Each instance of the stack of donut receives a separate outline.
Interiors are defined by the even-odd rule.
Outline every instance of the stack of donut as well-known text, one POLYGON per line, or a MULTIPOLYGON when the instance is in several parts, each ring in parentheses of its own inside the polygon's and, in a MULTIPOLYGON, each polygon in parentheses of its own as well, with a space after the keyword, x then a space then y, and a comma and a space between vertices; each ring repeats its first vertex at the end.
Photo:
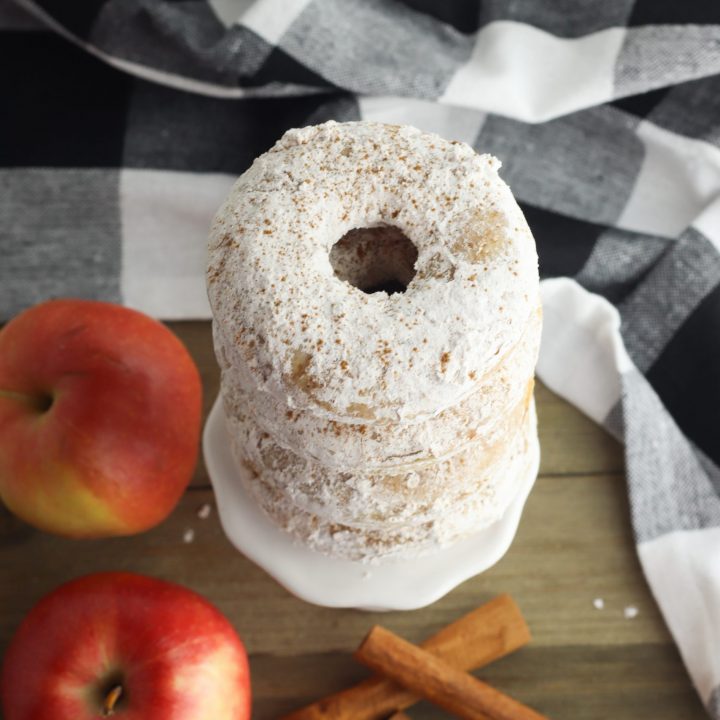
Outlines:
POLYGON ((496 521, 537 468, 537 436, 532 391, 541 327, 537 258, 534 240, 512 194, 497 173, 499 162, 464 145, 407 127, 365 122, 331 123, 290 131, 241 176, 214 220, 209 247, 208 290, 212 308, 215 349, 222 373, 221 391, 229 434, 243 484, 273 521, 313 549, 332 556, 362 561, 413 557, 456 542, 496 521))

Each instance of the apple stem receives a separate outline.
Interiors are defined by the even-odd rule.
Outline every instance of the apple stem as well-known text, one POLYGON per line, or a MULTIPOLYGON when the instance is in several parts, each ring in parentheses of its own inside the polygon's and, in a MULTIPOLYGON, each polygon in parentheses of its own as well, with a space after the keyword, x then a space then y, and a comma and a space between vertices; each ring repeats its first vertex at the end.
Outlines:
POLYGON ((104 700, 103 705, 103 716, 107 717, 113 715, 115 707, 124 690, 121 685, 116 685, 109 691, 104 700))
POLYGON ((0 399, 5 398, 12 401, 22 402, 27 404, 43 413, 47 412, 53 404, 55 397, 50 393, 43 393, 40 395, 35 395, 0 389, 0 399))

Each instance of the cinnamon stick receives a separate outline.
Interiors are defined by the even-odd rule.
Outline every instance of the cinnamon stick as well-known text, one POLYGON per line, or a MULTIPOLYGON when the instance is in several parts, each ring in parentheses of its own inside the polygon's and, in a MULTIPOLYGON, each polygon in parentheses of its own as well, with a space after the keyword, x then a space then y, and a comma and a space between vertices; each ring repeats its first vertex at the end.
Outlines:
MULTIPOLYGON (((528 643, 530 639, 530 632, 518 607, 509 595, 504 594, 476 609, 444 628, 423 643, 422 647, 454 666, 462 670, 476 669, 510 653, 528 643)), ((283 720, 378 720, 386 717, 396 711, 408 708, 420 699, 417 694, 382 676, 374 676, 358 684, 318 701, 286 716, 283 720)))
POLYGON ((458 716, 467 720, 547 720, 544 716, 467 673, 453 667, 445 661, 377 625, 372 629, 355 654, 355 658, 372 669, 385 675, 437 705, 458 716))

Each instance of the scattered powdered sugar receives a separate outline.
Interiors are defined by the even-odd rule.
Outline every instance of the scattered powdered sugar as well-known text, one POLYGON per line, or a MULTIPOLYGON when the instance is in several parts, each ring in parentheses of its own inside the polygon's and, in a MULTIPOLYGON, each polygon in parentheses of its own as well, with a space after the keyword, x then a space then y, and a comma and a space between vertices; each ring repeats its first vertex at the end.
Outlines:
POLYGON ((497 173, 498 161, 467 146, 407 127, 364 122, 331 123, 289 132, 239 179, 214 220, 209 247, 208 292, 213 312, 215 349, 222 372, 221 390, 234 452, 249 490, 275 522, 320 552, 376 563, 387 557, 411 557, 448 544, 498 519, 529 472, 538 447, 531 384, 540 338, 539 285, 535 245, 522 213, 497 173), (414 276, 403 293, 365 293, 336 276, 329 258, 332 246, 351 229, 389 226, 399 229, 417 248, 414 276))
POLYGON ((593 600, 593 605, 595 609, 600 610, 604 609, 605 605, 604 599, 599 597, 593 600))
POLYGON ((188 528, 184 531, 182 539, 185 544, 191 544, 194 540, 195 536, 195 532, 193 528, 188 528))
POLYGON ((639 609, 635 606, 631 605, 625 607, 623 612, 625 619, 633 619, 637 617, 639 613, 639 609))
POLYGON ((197 517, 203 520, 208 519, 212 511, 212 507, 209 503, 205 503, 198 509, 197 513, 197 517))

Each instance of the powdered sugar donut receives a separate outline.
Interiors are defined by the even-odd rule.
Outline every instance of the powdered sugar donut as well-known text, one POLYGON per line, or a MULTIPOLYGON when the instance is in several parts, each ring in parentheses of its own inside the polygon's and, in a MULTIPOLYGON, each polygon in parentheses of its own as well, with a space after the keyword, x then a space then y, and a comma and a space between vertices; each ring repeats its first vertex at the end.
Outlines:
POLYGON ((472 392, 460 402, 443 410, 433 417, 416 421, 393 422, 372 420, 337 421, 305 411, 289 409, 287 404, 269 393, 243 385, 226 361, 225 342, 220 336, 215 341, 223 369, 223 391, 226 401, 250 415, 258 428, 276 439, 281 445, 306 458, 340 470, 364 469, 396 465, 403 462, 442 458, 457 451, 460 447, 477 439, 487 440, 500 431, 508 407, 513 407, 525 394, 528 378, 532 376, 536 361, 541 328, 541 319, 539 311, 527 325, 519 341, 486 376, 477 379, 472 392))
POLYGON ((367 123, 327 124, 289 132, 238 180, 217 217, 211 235, 209 289, 215 319, 234 350, 233 365, 247 369, 247 382, 285 399, 290 394, 295 407, 342 420, 348 418, 397 420, 432 416, 471 393, 475 377, 485 376, 508 349, 514 346, 537 307, 537 260, 533 238, 511 193, 497 174, 497 161, 462 144, 450 143, 411 128, 367 123), (349 230, 384 226, 398 228, 416 247, 415 274, 404 293, 366 293, 337 277, 329 259, 333 247, 349 230))
MULTIPOLYGON (((537 258, 533 238, 511 192, 498 176, 496 159, 412 128, 362 122, 341 124, 331 123, 289 132, 238 180, 212 225, 207 287, 213 312, 216 353, 222 369, 222 393, 237 456, 256 466, 264 488, 274 487, 275 517, 319 510, 312 502, 301 507, 292 491, 312 469, 317 497, 338 493, 341 482, 351 489, 369 475, 390 477, 409 462, 423 463, 433 478, 446 458, 468 452, 475 469, 492 465, 481 458, 488 448, 515 447, 530 433, 527 420, 507 422, 526 395, 536 361, 540 328, 537 258), (263 441, 285 457, 282 467, 257 460, 263 441)), ((381 506, 396 507, 406 492, 398 488, 396 498, 378 492, 375 527, 349 507, 325 502, 322 521, 373 533, 376 540, 391 523, 381 506)), ((495 519, 509 501, 499 485, 515 486, 517 478, 497 468, 493 505, 472 503, 464 493, 449 491, 457 501, 457 512, 472 518, 475 530, 495 519)), ((409 555, 430 537, 450 537, 437 528, 414 546, 404 532, 409 555)), ((403 523, 441 523, 440 515, 427 512, 403 523)))
MULTIPOLYGON (((337 519, 330 521, 324 511, 315 512, 311 505, 288 503, 288 489, 297 495, 298 487, 294 482, 290 488, 276 481, 289 475, 269 473, 246 459, 243 449, 233 439, 233 450, 246 471, 241 477, 246 489, 270 518, 279 526, 319 552, 332 556, 359 561, 385 562, 391 560, 404 560, 429 553, 458 541, 497 520, 535 469, 538 445, 534 404, 531 404, 519 432, 502 450, 502 454, 486 467, 447 466, 455 485, 460 480, 459 496, 440 492, 435 501, 418 501, 413 497, 412 488, 393 493, 382 517, 391 514, 391 519, 378 522, 373 518, 345 523, 337 519), (426 517, 426 508, 432 508, 432 517, 426 517), (498 477, 504 477, 504 482, 498 483, 498 477), (409 495, 410 502, 402 500, 409 495), (421 512, 412 512, 419 507, 421 512)), ((367 496, 377 503, 377 495, 371 489, 367 496)))
MULTIPOLYGON (((433 521, 437 527, 454 525, 453 510, 471 497, 481 478, 491 478, 504 472, 503 465, 513 444, 507 438, 519 439, 518 428, 527 428, 532 392, 530 383, 522 400, 504 420, 502 430, 493 437, 466 444, 453 453, 437 459, 407 461, 383 468, 369 467, 349 474, 305 458, 281 446, 238 408, 228 421, 235 444, 236 457, 255 473, 266 477, 291 500, 293 506, 311 512, 327 522, 382 529, 386 525, 433 521)), ((494 498, 484 498, 485 514, 495 520, 505 507, 496 503, 494 498)), ((482 484, 495 495, 510 484, 483 481, 482 484)))

